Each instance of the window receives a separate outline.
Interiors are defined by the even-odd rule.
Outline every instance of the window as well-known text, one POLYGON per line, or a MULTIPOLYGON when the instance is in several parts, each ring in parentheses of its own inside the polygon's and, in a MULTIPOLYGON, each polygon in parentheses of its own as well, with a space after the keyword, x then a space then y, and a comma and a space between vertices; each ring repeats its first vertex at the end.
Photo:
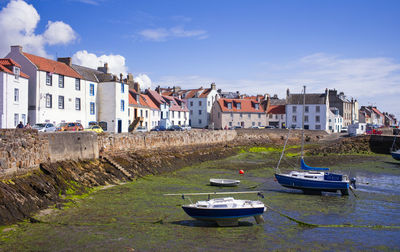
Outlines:
MULTIPOLYGON (((143 117, 143 110, 140 110, 140 117, 143 117)), ((122 109, 121 111, 123 111, 122 109)))
POLYGON ((227 107, 228 109, 232 109, 232 103, 227 103, 227 107))
POLYGON ((15 79, 19 79, 20 73, 20 68, 15 66, 13 68, 15 79))
POLYGON ((193 106, 193 101, 191 101, 190 104, 190 106, 193 106))
POLYGON ((297 107, 295 106, 292 107, 292 112, 295 113, 297 112, 297 107))
POLYGON ((14 90, 14 102, 18 103, 19 101, 19 90, 20 89, 16 88, 14 90))
POLYGON ((252 126, 255 126, 255 122, 252 122, 252 126))
POLYGON ((179 120, 181 117, 181 112, 179 110, 178 115, 179 120))
POLYGON ((202 122, 201 118, 200 120, 199 118, 198 123, 201 124, 202 122))
POLYGON ((237 103, 236 105, 237 109, 241 109, 241 103, 237 103))
POLYGON ((81 99, 80 98, 76 98, 75 101, 75 109, 77 110, 81 110, 81 99))
POLYGON ((121 83, 121 93, 124 93, 124 85, 125 84, 121 83))
POLYGON ((244 117, 243 116, 242 112, 241 114, 240 112, 240 118, 244 117))
POLYGON ((251 114, 248 114, 248 118, 251 118, 251 114))
POLYGON ((148 110, 146 110, 145 113, 145 117, 148 118, 148 110))
POLYGON ((16 127, 19 123, 19 114, 14 114, 14 127, 16 127))
POLYGON ((273 115, 271 114, 269 114, 269 118, 272 119, 273 117, 273 115))
POLYGON ((94 84, 92 83, 90 84, 90 88, 89 92, 90 96, 94 96, 95 95, 94 84))
POLYGON ((231 118, 233 118, 233 113, 231 111, 230 116, 231 114, 231 118))
POLYGON ((232 126, 232 122, 229 122, 229 126, 232 126))
MULTIPOLYGON (((93 115, 95 114, 95 103, 94 102, 90 102, 90 114, 93 115)), ((129 124, 130 126, 130 123, 129 124)))
POLYGON ((175 116, 175 111, 172 111, 172 118, 176 117, 175 116))
MULTIPOLYGON (((125 107, 125 105, 124 100, 121 100, 120 109, 122 111, 124 111, 125 107)), ((142 111, 141 110, 141 112, 142 112, 142 111)))
POLYGON ((221 112, 218 112, 218 118, 220 118, 221 114, 221 112))
POLYGON ((25 114, 21 114, 21 120, 25 126, 26 123, 26 115, 25 114))
POLYGON ((261 118, 261 114, 258 114, 258 118, 261 118))
POLYGON ((202 101, 199 101, 198 105, 199 103, 199 106, 202 106, 202 101))
POLYGON ((316 122, 320 122, 320 116, 316 116, 315 119, 316 122))
POLYGON ((48 108, 52 108, 52 95, 50 94, 46 94, 46 107, 48 108))
POLYGON ((64 109, 64 96, 58 96, 58 108, 60 109, 64 109))
POLYGON ((190 110, 190 115, 193 115, 193 110, 190 110))
POLYGON ((59 75, 59 81, 58 85, 60 88, 64 88, 64 76, 63 75, 59 75))
POLYGON ((305 112, 308 113, 309 111, 309 106, 305 106, 305 112))
POLYGON ((200 116, 202 114, 202 110, 201 110, 198 111, 200 116))
POLYGON ((292 116, 292 121, 295 122, 297 121, 297 117, 296 116, 292 116))
POLYGON ((316 112, 319 113, 320 111, 320 106, 316 106, 316 112))
POLYGON ((51 86, 52 86, 52 73, 48 72, 46 72, 46 85, 51 86))
POLYGON ((261 122, 258 122, 258 126, 261 126, 261 122))
POLYGON ((314 127, 318 130, 322 129, 321 128, 321 125, 317 125, 314 127))
POLYGON ((259 104, 257 104, 259 103, 255 104, 255 109, 258 110, 259 110, 259 104))
POLYGON ((81 79, 77 78, 75 80, 75 88, 76 90, 80 90, 81 88, 80 84, 80 80, 81 79))
POLYGON ((304 116, 304 122, 308 122, 309 121, 308 116, 304 116))

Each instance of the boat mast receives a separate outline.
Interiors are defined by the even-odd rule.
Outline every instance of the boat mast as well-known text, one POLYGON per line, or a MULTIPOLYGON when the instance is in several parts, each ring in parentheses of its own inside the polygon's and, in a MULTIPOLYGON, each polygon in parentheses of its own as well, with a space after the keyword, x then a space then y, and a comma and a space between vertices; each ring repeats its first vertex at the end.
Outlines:
POLYGON ((301 146, 301 159, 303 159, 304 145, 304 121, 305 105, 305 97, 306 87, 304 84, 303 89, 303 98, 302 115, 302 129, 301 146))

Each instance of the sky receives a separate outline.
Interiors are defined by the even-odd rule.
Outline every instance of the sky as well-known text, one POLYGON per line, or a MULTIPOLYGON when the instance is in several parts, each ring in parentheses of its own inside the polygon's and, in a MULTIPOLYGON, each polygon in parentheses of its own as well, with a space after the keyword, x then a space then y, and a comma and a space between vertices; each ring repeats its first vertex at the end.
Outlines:
POLYGON ((307 93, 322 93, 327 88, 344 92, 347 97, 357 99, 361 105, 373 105, 382 111, 392 113, 400 119, 400 0, 281 0, 277 1, 263 0, 190 0, 38 0, 0 0, 0 57, 6 56, 12 45, 22 45, 24 51, 53 59, 60 57, 72 57, 74 63, 95 68, 107 62, 113 74, 132 73, 142 87, 147 88, 179 86, 185 88, 209 87, 214 81, 218 89, 252 95, 266 93, 284 98, 288 87, 291 93, 300 93, 303 85, 307 86, 307 93))

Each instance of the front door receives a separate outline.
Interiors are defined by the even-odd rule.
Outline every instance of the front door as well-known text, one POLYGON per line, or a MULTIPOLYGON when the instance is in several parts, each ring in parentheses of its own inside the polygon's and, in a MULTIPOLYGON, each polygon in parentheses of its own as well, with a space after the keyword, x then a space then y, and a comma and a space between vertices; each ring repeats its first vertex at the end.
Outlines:
POLYGON ((122 120, 118 120, 118 133, 121 133, 122 131, 122 120))

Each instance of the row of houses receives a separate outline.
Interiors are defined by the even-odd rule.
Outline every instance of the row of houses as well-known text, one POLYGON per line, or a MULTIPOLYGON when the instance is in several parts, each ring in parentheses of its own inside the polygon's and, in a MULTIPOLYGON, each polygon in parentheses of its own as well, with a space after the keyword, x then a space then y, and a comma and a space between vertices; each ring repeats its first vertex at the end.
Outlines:
POLYGON ((279 99, 277 95, 271 96, 267 95, 248 96, 235 92, 224 92, 213 83, 208 88, 182 89, 178 87, 141 90, 139 83, 135 82, 132 74, 117 76, 109 73, 108 63, 95 69, 73 64, 70 58, 59 58, 55 61, 24 52, 21 46, 11 46, 11 50, 5 59, 0 59, 0 124, 1 128, 14 128, 19 122, 31 124, 49 122, 56 124, 64 122, 79 122, 86 126, 93 122, 101 122, 104 129, 109 132, 126 132, 140 126, 148 130, 158 126, 168 128, 174 125, 221 129, 236 127, 246 128, 267 126, 300 128, 303 124, 302 115, 304 109, 304 128, 312 130, 325 130, 331 132, 340 132, 342 128, 356 122, 362 122, 380 125, 392 125, 396 123, 394 116, 387 113, 382 113, 375 107, 359 106, 357 100, 347 98, 344 93, 326 89, 324 93, 305 94, 305 105, 303 109, 303 94, 293 94, 287 89, 286 99, 279 99))

